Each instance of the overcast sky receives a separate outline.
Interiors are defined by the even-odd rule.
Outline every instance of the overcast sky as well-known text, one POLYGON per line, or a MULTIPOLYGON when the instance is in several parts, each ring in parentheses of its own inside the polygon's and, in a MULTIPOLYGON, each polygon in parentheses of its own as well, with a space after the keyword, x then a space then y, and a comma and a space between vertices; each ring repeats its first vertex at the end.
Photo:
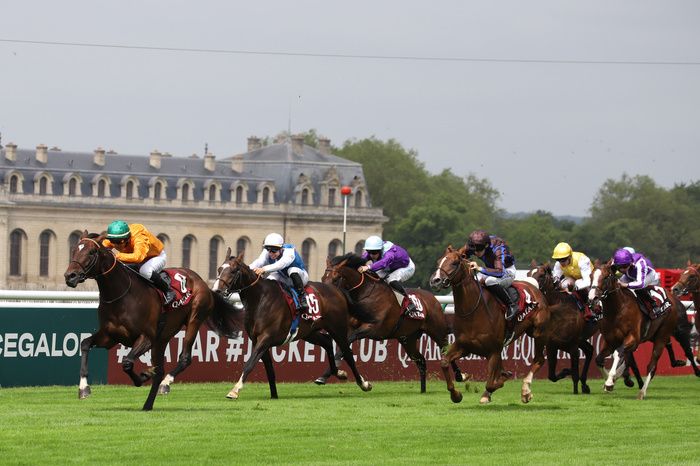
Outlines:
POLYGON ((363 1, 288 1, 232 2, 152 0, 106 2, 86 1, 5 1, 0 11, 0 125, 3 144, 11 141, 26 149, 41 143, 69 150, 92 151, 98 146, 130 154, 148 154, 153 148, 180 156, 203 152, 205 142, 218 158, 244 152, 248 135, 266 136, 287 129, 290 112, 293 133, 313 128, 337 145, 350 138, 393 138, 414 151, 432 173, 448 168, 461 177, 470 173, 487 178, 501 192, 500 207, 512 212, 542 209, 561 215, 586 215, 595 194, 607 177, 618 179, 623 173, 651 175, 664 188, 700 178, 700 1, 683 1, 363 1), (265 53, 215 53, 17 43, 10 40, 257 52, 265 53), (396 59, 388 57, 415 57, 427 59, 396 59))

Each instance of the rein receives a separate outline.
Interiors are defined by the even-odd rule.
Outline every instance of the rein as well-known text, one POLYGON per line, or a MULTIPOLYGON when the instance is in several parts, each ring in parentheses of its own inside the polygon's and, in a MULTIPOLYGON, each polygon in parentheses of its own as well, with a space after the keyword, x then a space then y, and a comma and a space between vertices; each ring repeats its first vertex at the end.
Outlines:
POLYGON ((240 270, 238 270, 234 276, 231 281, 230 286, 226 281, 222 280, 222 281, 227 284, 227 289, 232 293, 239 293, 247 289, 252 287, 257 284, 260 279, 261 279, 262 275, 256 275, 256 279, 251 283, 238 289, 231 290, 230 288, 234 283, 238 281, 242 274, 240 270))
MULTIPOLYGON (((447 276, 447 280, 451 285, 454 289, 454 286, 462 284, 466 280, 468 272, 465 264, 465 260, 461 258, 460 262, 460 266, 451 274, 449 274, 441 267, 438 269, 447 276), (464 268, 464 275, 460 281, 453 282, 454 277, 464 268)), ((473 308, 468 312, 464 314, 459 314, 460 317, 465 318, 470 316, 475 313, 481 303, 483 299, 483 289, 480 283, 474 278, 474 280, 479 290, 479 296, 473 308)))

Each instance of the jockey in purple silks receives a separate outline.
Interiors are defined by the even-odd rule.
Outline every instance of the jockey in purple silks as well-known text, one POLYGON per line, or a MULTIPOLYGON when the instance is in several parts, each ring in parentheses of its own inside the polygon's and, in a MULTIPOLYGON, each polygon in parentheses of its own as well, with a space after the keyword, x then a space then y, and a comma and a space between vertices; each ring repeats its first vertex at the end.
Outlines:
POLYGON ((366 260, 368 264, 358 268, 358 271, 362 273, 369 270, 374 272, 383 279, 396 291, 408 299, 408 304, 405 313, 410 315, 417 312, 416 306, 410 298, 402 283, 412 277, 415 272, 415 266, 408 253, 405 249, 389 241, 383 241, 379 236, 371 236, 366 239, 362 259, 366 260))
POLYGON ((661 312, 649 293, 649 287, 659 285, 660 281, 659 275, 655 270, 650 260, 640 253, 631 253, 628 248, 621 248, 614 253, 613 260, 613 266, 622 274, 619 279, 620 286, 631 289, 635 294, 648 302, 652 303, 653 311, 656 315, 661 312))

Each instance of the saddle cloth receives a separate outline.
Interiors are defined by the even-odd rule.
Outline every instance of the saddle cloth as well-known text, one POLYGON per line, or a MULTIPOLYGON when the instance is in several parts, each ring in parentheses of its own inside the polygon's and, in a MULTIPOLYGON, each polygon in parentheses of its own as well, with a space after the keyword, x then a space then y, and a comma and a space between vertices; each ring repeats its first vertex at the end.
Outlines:
POLYGON ((523 321, 538 304, 527 288, 526 284, 518 281, 513 281, 512 285, 518 292, 519 297, 518 304, 518 312, 515 319, 519 322, 523 321))
MULTIPOLYGON (((160 275, 175 293, 175 297, 167 306, 163 306, 163 312, 168 312, 186 305, 192 300, 192 290, 187 285, 186 276, 180 273, 178 269, 165 269, 160 272, 160 275)), ((158 292, 163 302, 164 300, 164 293, 158 289, 158 292)))
MULTIPOLYGON (((314 289, 308 285, 305 287, 306 297, 306 301, 308 308, 308 312, 303 312, 298 316, 304 320, 315 321, 321 317, 319 302, 314 289)), ((289 307, 292 317, 293 318, 297 317, 299 306, 299 299, 295 289, 286 286, 282 282, 277 282, 281 289, 289 307)))
POLYGON ((640 305, 640 310, 653 320, 665 314, 671 306, 671 302, 668 298, 666 290, 660 286, 649 287, 649 294, 654 302, 653 306, 659 309, 658 314, 653 311, 652 304, 647 300, 637 296, 637 300, 640 305))
POLYGON ((400 306, 404 316, 411 319, 418 320, 425 320, 425 314, 422 302, 416 294, 412 293, 408 293, 408 298, 397 292, 392 290, 400 306), (406 312, 408 305, 412 301, 416 308, 416 312, 406 312))
POLYGON ((587 303, 587 298, 584 292, 580 290, 574 290, 571 295, 578 307, 580 312, 583 314, 585 321, 596 321, 602 318, 602 313, 598 315, 593 313, 587 303))

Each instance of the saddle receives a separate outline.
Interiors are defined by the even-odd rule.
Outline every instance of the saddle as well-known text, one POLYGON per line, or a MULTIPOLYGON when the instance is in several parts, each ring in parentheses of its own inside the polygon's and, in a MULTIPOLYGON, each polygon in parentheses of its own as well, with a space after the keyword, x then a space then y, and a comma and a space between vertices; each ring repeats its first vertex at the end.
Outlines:
POLYGON ((650 286, 647 290, 640 293, 635 293, 640 309, 650 320, 654 320, 664 315, 671 307, 671 303, 668 297, 665 289, 659 286, 650 286))
POLYGON ((305 287, 307 306, 308 304, 308 312, 299 313, 299 308, 300 304, 299 297, 295 289, 279 281, 277 282, 282 291, 289 308, 293 321, 298 317, 304 320, 314 321, 320 318, 321 316, 318 300, 315 294, 315 290, 309 285, 305 287))
MULTIPOLYGON (((168 305, 163 307, 163 312, 168 312, 188 304, 192 298, 192 290, 187 285, 186 277, 179 273, 178 269, 165 269, 160 272, 161 277, 175 293, 175 297, 168 305)), ((154 285, 160 296, 162 301, 164 301, 164 293, 156 287, 154 285)))
POLYGON ((514 321, 521 322, 527 318, 531 312, 538 304, 530 293, 525 284, 518 281, 513 281, 512 285, 517 291, 519 296, 518 303, 518 312, 513 320, 514 321))

